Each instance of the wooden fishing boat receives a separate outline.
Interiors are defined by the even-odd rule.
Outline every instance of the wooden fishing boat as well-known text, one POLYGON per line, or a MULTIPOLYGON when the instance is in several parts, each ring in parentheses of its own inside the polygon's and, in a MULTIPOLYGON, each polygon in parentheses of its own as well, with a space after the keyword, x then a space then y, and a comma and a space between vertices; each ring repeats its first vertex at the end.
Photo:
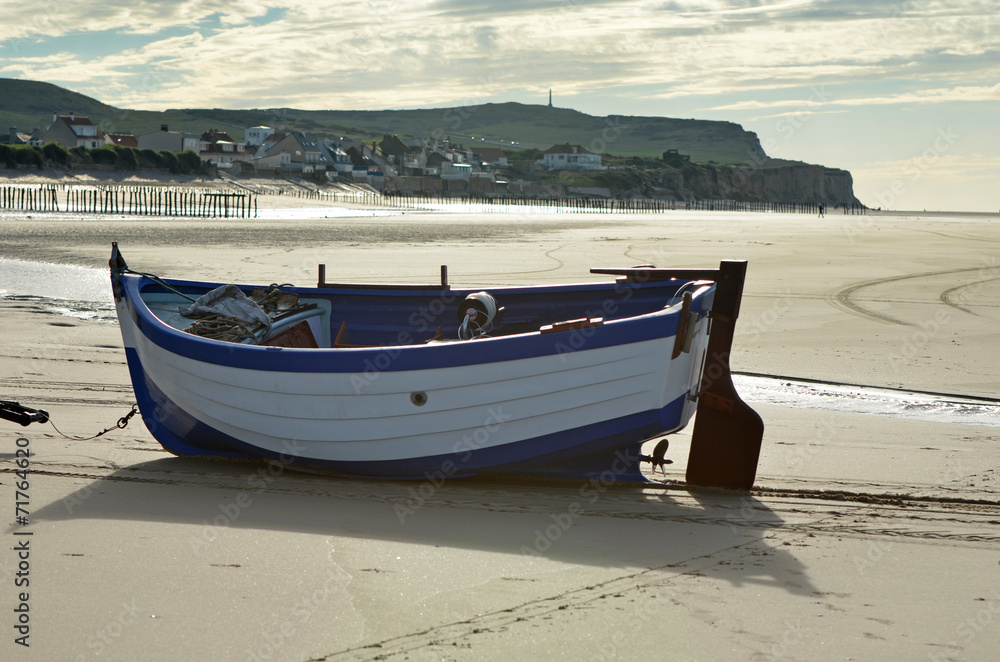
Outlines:
MULTIPOLYGON (((164 449, 178 455, 262 459, 297 470, 366 476, 434 479, 481 474, 523 474, 610 479, 638 479, 642 442, 683 429, 696 412, 722 426, 739 425, 719 418, 754 414, 736 395, 729 376, 728 349, 741 294, 746 262, 724 262, 719 270, 609 269, 592 271, 616 276, 608 281, 558 285, 452 289, 443 267, 440 285, 345 285, 326 283, 322 264, 318 287, 256 287, 164 279, 130 270, 115 243, 111 259, 111 280, 129 368, 142 420, 164 449), (227 294, 259 309, 241 321, 203 310, 206 300, 227 294), (725 345, 714 357, 709 336, 725 345), (724 374, 712 368, 722 359, 724 374)), ((705 466, 717 464, 721 442, 710 441, 705 466)))

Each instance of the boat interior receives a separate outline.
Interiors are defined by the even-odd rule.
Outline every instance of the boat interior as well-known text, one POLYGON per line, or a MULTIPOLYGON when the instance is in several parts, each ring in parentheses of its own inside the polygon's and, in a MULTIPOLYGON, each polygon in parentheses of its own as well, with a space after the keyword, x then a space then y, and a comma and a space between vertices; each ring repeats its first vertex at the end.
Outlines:
MULTIPOLYGON (((212 290, 210 285, 178 282, 148 282, 141 289, 142 301, 156 317, 171 327, 205 337, 249 344, 302 348, 347 348, 410 345, 438 342, 450 342, 527 333, 551 333, 603 325, 607 321, 637 316, 683 304, 686 292, 689 298, 710 282, 675 280, 643 283, 610 282, 557 286, 501 287, 486 291, 404 286, 341 288, 281 288, 282 300, 277 306, 263 306, 270 320, 269 327, 248 323, 239 335, 212 335, 220 320, 211 320, 209 332, 199 330, 205 319, 184 314, 192 302, 212 290)), ((253 301, 266 299, 275 289, 240 286, 240 291, 253 301)))

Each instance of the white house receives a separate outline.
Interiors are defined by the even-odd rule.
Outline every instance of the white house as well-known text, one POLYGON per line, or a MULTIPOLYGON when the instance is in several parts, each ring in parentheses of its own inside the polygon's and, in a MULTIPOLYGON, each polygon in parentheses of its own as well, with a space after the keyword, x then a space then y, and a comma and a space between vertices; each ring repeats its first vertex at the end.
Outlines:
POLYGON ((602 170, 601 156, 590 152, 581 146, 567 143, 562 145, 555 145, 544 152, 540 163, 548 170, 602 170))
POLYGON ((53 122, 42 137, 42 143, 55 142, 68 149, 77 147, 96 148, 104 145, 104 136, 88 117, 82 116, 77 117, 72 111, 68 116, 53 115, 53 122))
POLYGON ((274 128, 265 126, 256 126, 244 130, 244 138, 246 146, 260 146, 271 136, 275 133, 274 128))

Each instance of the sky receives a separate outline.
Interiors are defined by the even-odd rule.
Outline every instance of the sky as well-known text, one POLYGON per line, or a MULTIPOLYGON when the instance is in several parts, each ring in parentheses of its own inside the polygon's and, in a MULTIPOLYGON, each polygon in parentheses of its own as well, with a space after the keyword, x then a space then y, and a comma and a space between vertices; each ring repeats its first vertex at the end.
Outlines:
POLYGON ((443 108, 493 102, 547 103, 550 88, 554 105, 594 115, 640 115, 732 121, 757 134, 768 155, 850 170, 856 196, 867 205, 889 210, 1000 211, 1000 12, 995 0, 412 0, 407 2, 291 0, 104 0, 100 3, 42 0, 38 3, 7 3, 0 40, 0 77, 31 79, 60 85, 121 108, 152 110, 184 107, 342 109, 443 108))

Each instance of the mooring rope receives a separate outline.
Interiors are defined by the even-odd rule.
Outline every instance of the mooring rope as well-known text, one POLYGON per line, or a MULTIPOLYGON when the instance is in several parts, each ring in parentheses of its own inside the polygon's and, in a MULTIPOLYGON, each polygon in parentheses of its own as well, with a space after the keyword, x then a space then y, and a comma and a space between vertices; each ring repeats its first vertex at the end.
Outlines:
POLYGON ((154 274, 144 272, 136 271, 126 266, 118 271, 121 273, 128 273, 134 275, 142 276, 151 280, 168 290, 192 302, 196 301, 196 298, 179 291, 158 276, 154 274))

